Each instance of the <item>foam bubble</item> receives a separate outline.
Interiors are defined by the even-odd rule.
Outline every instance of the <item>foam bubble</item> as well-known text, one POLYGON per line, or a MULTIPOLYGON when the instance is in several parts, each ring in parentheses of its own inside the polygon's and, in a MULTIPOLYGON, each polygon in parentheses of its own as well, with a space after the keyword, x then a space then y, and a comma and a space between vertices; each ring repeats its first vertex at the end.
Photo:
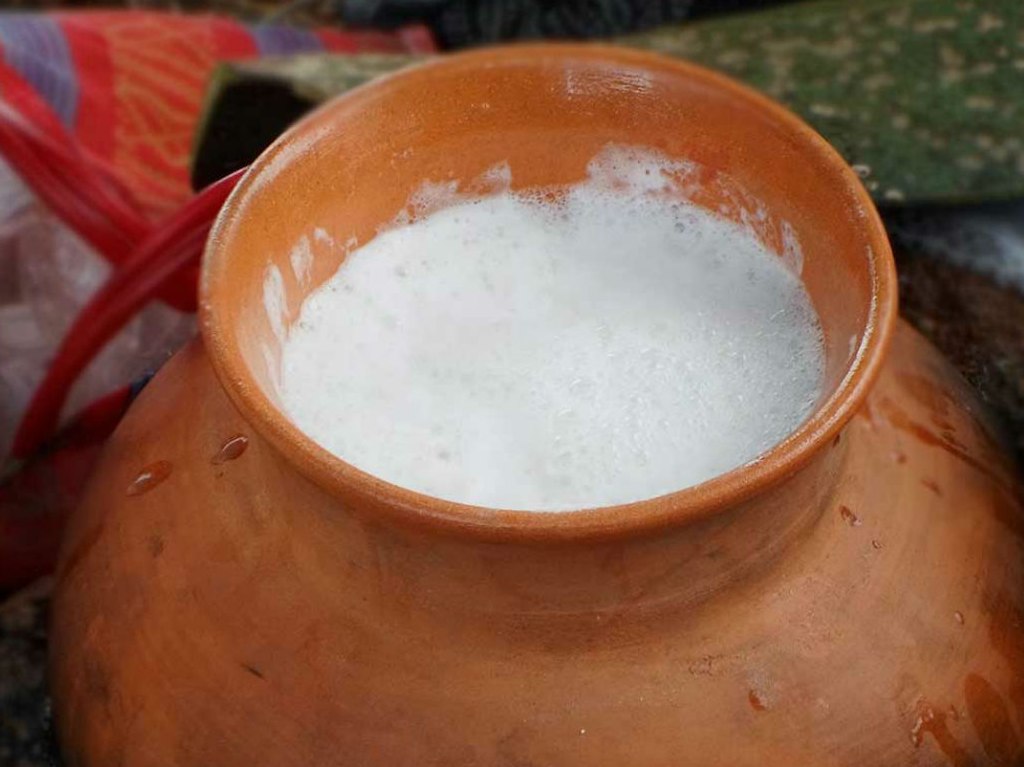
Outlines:
POLYGON ((448 183, 414 199, 414 209, 430 211, 414 222, 386 230, 353 252, 330 281, 308 297, 282 351, 282 397, 287 413, 315 440, 353 465, 393 483, 434 496, 491 507, 554 511, 615 504, 649 498, 696 484, 752 460, 785 437, 811 412, 819 396, 824 371, 821 329, 791 260, 770 252, 751 231, 671 194, 691 172, 689 164, 620 151, 595 158, 588 181, 568 188, 452 199, 446 208, 433 209, 439 197, 455 193, 448 183))

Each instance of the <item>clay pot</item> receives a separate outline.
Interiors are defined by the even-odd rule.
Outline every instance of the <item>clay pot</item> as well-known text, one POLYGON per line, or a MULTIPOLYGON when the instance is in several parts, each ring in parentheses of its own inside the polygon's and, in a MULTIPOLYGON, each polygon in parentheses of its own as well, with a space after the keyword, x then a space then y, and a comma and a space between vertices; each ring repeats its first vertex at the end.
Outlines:
POLYGON ((261 157, 224 208, 208 246, 202 285, 203 340, 180 352, 144 391, 113 438, 66 538, 53 614, 52 684, 60 739, 71 764, 103 766, 400 765, 872 765, 1013 763, 1024 739, 1024 521, 1012 472, 976 400, 932 348, 897 319, 893 262, 881 223, 856 177, 822 138, 777 105, 718 75, 672 60, 615 48, 551 45, 488 50, 438 60, 354 91, 306 118, 261 157), (477 185, 486 170, 507 161, 515 188, 582 179, 587 161, 608 142, 647 146, 700 164, 698 202, 751 225, 779 250, 788 224, 804 248, 803 275, 827 336, 827 390, 814 416, 759 461, 696 487, 640 503, 556 515, 485 509, 435 500, 370 477, 317 447, 282 416, 274 387, 281 330, 294 320, 303 297, 339 268, 349 242, 364 242, 401 211, 423 180, 477 185))

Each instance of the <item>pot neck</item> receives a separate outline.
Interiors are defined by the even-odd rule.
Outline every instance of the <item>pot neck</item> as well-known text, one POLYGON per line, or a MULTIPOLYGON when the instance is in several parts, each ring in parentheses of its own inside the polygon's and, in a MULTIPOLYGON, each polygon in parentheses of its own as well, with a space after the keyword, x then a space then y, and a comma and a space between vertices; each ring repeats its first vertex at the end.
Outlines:
POLYGON ((727 506, 709 510, 705 516, 640 534, 610 534, 606 537, 550 542, 499 541, 399 526, 377 520, 371 507, 342 505, 360 510, 336 516, 338 533, 330 543, 352 562, 369 597, 395 604, 416 605, 433 610, 499 613, 521 616, 588 615, 696 604, 774 563, 805 537, 831 500, 845 454, 844 440, 837 440, 820 450, 806 466, 756 495, 727 506))

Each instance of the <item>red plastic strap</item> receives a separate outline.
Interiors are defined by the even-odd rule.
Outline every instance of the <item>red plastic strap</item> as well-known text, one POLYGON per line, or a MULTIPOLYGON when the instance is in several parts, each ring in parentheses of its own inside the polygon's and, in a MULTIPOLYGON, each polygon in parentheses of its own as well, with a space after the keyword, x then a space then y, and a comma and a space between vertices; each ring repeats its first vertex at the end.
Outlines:
POLYGON ((35 392, 16 433, 12 450, 13 458, 26 458, 41 448, 56 429, 63 405, 75 381, 92 359, 133 316, 178 274, 194 269, 200 258, 207 234, 218 211, 244 172, 240 170, 206 188, 138 246, 131 257, 115 271, 78 314, 64 338, 42 382, 35 392))
MULTIPOLYGON (((31 126, 10 106, 0 101, 0 153, 31 189, 64 223, 114 265, 121 263, 131 254, 133 249, 152 229, 152 225, 131 202, 127 194, 114 179, 76 150, 70 137, 65 134, 60 141, 31 126)), ((195 285, 184 276, 162 289, 160 298, 181 311, 195 311, 195 285)))

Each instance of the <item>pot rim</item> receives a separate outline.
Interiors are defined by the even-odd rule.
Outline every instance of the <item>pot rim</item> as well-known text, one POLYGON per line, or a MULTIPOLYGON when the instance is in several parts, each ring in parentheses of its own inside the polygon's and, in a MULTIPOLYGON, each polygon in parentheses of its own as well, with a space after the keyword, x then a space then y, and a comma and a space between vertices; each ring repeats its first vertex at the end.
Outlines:
POLYGON ((825 139, 790 111, 760 93, 725 76, 688 62, 620 46, 586 43, 534 43, 494 47, 443 56, 412 65, 361 86, 320 106, 283 133, 250 167, 218 213, 206 245, 201 272, 199 309, 202 338, 216 375, 242 417, 298 471, 325 491, 342 498, 346 508, 397 524, 487 541, 549 543, 631 537, 692 522, 730 508, 770 489, 804 467, 835 438, 864 402, 880 371, 893 334, 898 312, 895 264, 885 230, 873 203, 854 171, 825 139), (816 153, 835 174, 837 184, 848 186, 861 208, 870 246, 866 257, 872 285, 871 301, 864 335, 844 377, 826 401, 792 433, 756 459, 702 483, 650 499, 557 513, 491 508, 445 500, 395 485, 359 469, 328 451, 299 429, 267 396, 248 367, 223 312, 218 311, 229 276, 230 247, 229 226, 261 174, 282 147, 300 144, 320 129, 325 115, 342 103, 350 106, 386 82, 403 78, 428 78, 435 69, 554 59, 652 67, 729 92, 792 133, 806 152, 816 153))

